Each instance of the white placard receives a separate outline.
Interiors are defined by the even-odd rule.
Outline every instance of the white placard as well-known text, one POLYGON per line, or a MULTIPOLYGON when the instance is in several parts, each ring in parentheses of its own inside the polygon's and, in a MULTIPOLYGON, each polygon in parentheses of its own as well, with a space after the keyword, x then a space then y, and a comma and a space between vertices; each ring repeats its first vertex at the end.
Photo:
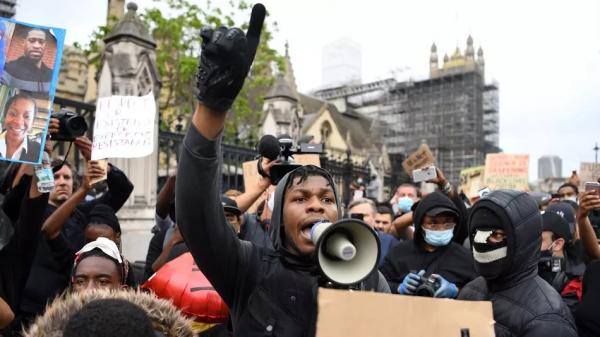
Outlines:
POLYGON ((144 96, 113 96, 98 99, 94 128, 94 133, 92 149, 92 160, 111 158, 135 158, 147 156, 152 153, 154 148, 156 105, 154 94, 151 92, 144 96))

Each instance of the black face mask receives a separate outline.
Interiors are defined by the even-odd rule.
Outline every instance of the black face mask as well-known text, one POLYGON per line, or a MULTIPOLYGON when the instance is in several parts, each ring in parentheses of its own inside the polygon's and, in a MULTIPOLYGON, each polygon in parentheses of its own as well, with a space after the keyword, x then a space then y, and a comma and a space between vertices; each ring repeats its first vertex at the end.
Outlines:
POLYGON ((475 262, 475 269, 480 275, 487 279, 494 279, 500 276, 507 267, 508 261, 507 246, 507 242, 506 240, 496 243, 488 242, 487 238, 492 234, 492 230, 477 229, 474 234, 472 241, 473 245, 472 249, 475 262))

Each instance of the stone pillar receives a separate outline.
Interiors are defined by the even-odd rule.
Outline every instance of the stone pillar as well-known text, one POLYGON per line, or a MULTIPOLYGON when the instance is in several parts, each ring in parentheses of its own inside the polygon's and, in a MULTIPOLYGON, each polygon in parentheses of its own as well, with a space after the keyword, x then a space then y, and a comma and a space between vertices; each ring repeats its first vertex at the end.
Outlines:
POLYGON ((155 57, 155 50, 156 46, 146 27, 137 15, 137 5, 129 3, 127 7, 128 11, 115 26, 113 30, 104 41, 106 46, 102 56, 102 61, 98 81, 98 97, 105 97, 113 95, 134 96, 143 96, 153 90, 157 105, 157 110, 150 112, 155 114, 155 128, 154 150, 152 154, 141 158, 112 158, 110 162, 124 172, 134 185, 134 189, 130 197, 118 213, 122 229, 123 254, 131 261, 145 260, 148 245, 152 235, 151 230, 155 223, 154 219, 157 190, 158 160, 158 102, 160 83, 155 57))

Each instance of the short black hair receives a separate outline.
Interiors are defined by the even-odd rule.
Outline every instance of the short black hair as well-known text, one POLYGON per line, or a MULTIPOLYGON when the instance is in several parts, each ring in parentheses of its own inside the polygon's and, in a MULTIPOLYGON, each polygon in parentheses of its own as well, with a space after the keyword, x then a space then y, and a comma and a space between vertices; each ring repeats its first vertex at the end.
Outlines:
POLYGON ((392 218, 394 217, 394 213, 391 207, 385 204, 380 204, 382 205, 377 206, 377 213, 382 214, 389 214, 393 217, 392 218))
POLYGON ((287 184, 286 189, 290 188, 294 183, 295 178, 299 178, 296 184, 299 184, 305 181, 308 177, 313 176, 320 176, 326 179, 329 183, 332 189, 334 189, 333 180, 330 174, 325 170, 316 166, 312 165, 304 165, 290 172, 290 175, 287 184))
POLYGON ((150 337, 155 336, 155 332, 152 326, 152 322, 144 310, 138 306, 124 299, 108 298, 95 300, 90 302, 85 305, 70 318, 63 333, 63 337, 77 337, 81 336, 92 337, 150 337))
POLYGON ((96 204, 90 211, 88 215, 88 222, 86 228, 90 226, 97 225, 104 225, 110 227, 117 235, 122 233, 120 224, 114 210, 109 206, 105 204, 96 204))
POLYGON ((570 187, 574 190, 576 194, 580 194, 579 193, 578 187, 575 184, 568 182, 563 184, 557 189, 557 193, 561 189, 565 187, 570 187))

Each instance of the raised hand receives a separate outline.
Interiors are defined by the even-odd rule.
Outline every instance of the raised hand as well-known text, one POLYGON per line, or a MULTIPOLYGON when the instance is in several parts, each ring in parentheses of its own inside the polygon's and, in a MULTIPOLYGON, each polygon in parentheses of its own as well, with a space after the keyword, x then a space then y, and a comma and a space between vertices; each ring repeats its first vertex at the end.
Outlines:
POLYGON ((254 58, 259 41, 266 10, 262 4, 256 4, 253 8, 248 31, 246 35, 238 28, 230 28, 222 27, 215 29, 208 27, 202 28, 201 35, 203 41, 197 80, 198 100, 213 111, 224 113, 230 108, 242 87, 254 58))

